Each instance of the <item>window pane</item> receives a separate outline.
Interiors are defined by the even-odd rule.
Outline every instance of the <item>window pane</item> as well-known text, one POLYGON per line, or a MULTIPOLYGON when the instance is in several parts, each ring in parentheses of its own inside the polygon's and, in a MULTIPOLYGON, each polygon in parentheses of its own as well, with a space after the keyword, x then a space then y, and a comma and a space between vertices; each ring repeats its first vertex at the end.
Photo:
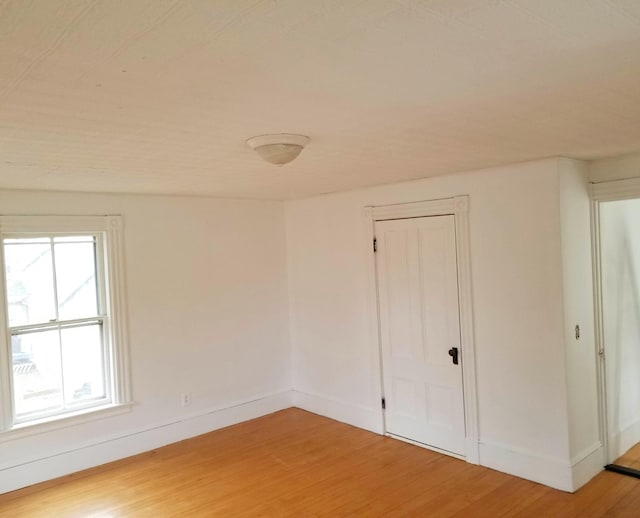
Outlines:
POLYGON ((20 418, 28 414, 47 412, 61 408, 62 404, 61 361, 60 357, 59 334, 57 330, 51 330, 12 336, 12 355, 14 390, 14 404, 16 416, 20 418))
POLYGON ((56 318, 53 284, 53 271, 50 244, 40 244, 30 243, 31 239, 13 239, 11 243, 4 242, 8 305, 9 327, 46 322, 56 318))
POLYGON ((88 400, 105 397, 105 391, 102 338, 102 324, 97 324, 85 326, 62 329, 63 373, 66 403, 71 404, 84 402, 88 400))
MULTIPOLYGON (((95 244, 92 236, 83 236, 84 242, 60 242, 56 239, 54 246, 58 295, 59 319, 66 320, 94 316, 99 314, 97 300, 95 254, 95 244)), ((80 239, 78 236, 73 239, 80 239)))

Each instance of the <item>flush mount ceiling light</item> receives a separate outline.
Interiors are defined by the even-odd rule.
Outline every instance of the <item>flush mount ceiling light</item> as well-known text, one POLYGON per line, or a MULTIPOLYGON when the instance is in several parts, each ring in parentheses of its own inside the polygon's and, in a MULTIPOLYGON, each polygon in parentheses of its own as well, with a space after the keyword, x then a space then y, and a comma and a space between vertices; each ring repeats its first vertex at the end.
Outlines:
POLYGON ((304 147, 310 140, 308 136, 293 134, 270 134, 266 135, 261 135, 250 138, 246 141, 249 147, 251 147, 261 158, 270 163, 278 165, 283 165, 292 161, 300 154, 304 147))

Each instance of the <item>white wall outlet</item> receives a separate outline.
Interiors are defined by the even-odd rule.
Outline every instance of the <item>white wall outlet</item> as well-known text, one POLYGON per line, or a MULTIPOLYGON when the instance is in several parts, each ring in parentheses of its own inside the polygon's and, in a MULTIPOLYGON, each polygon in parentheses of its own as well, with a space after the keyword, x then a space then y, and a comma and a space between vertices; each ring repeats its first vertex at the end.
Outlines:
POLYGON ((187 392, 181 395, 181 401, 182 407, 187 407, 191 405, 191 394, 187 392))

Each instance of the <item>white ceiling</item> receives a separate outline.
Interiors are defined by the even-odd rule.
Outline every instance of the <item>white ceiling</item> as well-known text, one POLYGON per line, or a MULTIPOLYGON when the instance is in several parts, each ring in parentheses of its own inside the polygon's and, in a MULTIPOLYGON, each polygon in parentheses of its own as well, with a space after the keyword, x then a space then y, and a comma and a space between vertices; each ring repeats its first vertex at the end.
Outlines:
POLYGON ((285 199, 556 155, 590 159, 640 150, 640 0, 279 0, 0 0, 0 188, 190 194, 232 197, 285 199), (309 134, 312 142, 296 161, 281 168, 264 163, 244 143, 248 137, 273 131, 309 134))

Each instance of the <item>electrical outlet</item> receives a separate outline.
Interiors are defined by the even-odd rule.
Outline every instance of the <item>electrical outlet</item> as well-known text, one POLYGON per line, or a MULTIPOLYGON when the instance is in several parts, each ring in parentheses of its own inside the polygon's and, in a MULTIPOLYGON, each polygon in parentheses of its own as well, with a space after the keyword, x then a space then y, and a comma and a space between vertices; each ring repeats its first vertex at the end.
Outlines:
POLYGON ((182 407, 186 407, 191 405, 191 394, 187 392, 182 394, 181 399, 182 407))

